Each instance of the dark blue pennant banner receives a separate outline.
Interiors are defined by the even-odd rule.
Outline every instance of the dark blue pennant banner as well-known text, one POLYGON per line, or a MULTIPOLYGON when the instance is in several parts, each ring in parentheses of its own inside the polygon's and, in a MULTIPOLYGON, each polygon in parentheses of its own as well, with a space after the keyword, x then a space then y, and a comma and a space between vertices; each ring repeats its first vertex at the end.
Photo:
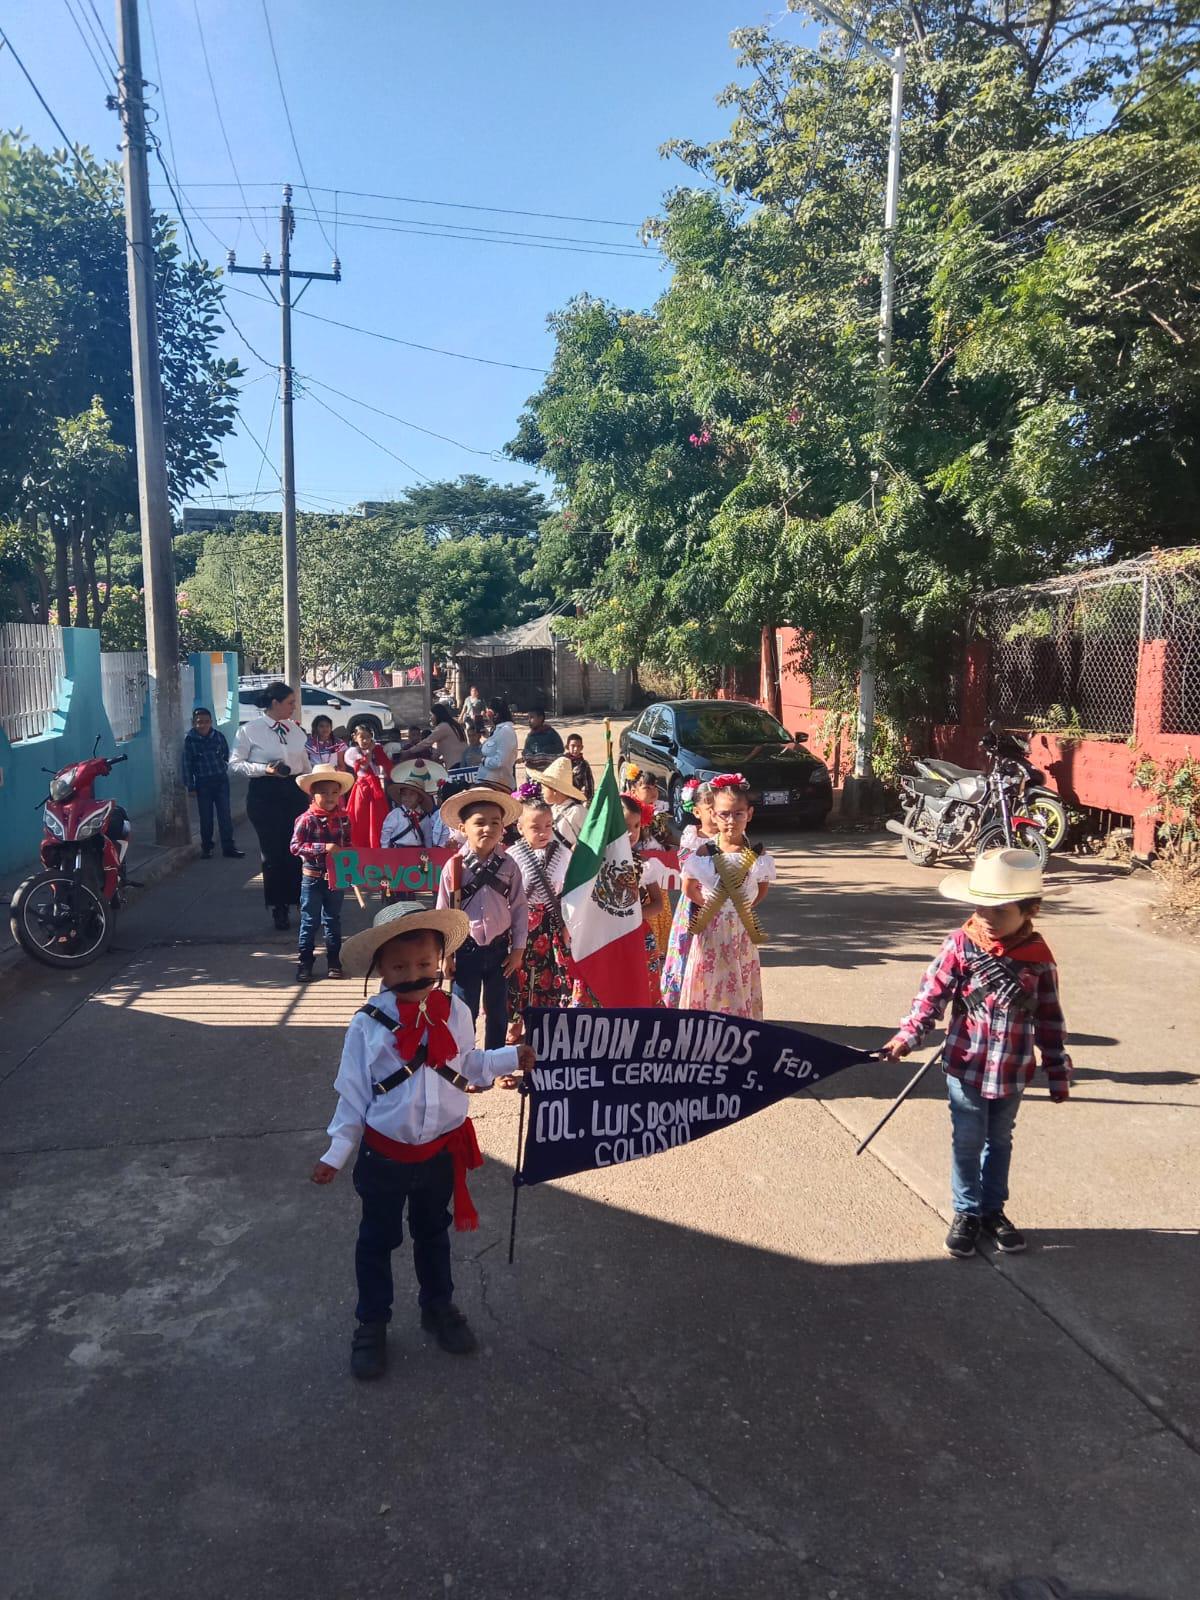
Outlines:
POLYGON ((655 1009, 530 1009, 525 1012, 526 1036, 538 1059, 529 1077, 528 1132, 517 1182, 529 1185, 583 1171, 606 1168, 671 1149, 728 1126, 850 1066, 871 1059, 866 1054, 795 1029, 708 1012, 655 1009))

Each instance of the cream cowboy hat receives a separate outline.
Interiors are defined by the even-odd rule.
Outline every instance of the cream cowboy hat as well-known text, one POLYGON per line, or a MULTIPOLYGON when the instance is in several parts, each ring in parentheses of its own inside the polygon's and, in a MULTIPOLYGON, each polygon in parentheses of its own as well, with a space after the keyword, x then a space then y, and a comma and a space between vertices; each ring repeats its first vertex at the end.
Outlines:
POLYGON ((338 783, 344 795, 353 787, 354 779, 352 774, 342 771, 327 763, 319 763, 308 773, 297 776, 296 783, 306 794, 310 794, 315 783, 330 781, 338 783))
POLYGON ((387 906, 376 915, 371 926, 347 940, 342 949, 342 967, 352 977, 367 975, 377 951, 392 939, 402 934, 424 930, 430 930, 440 934, 444 941, 444 955, 451 955, 469 935, 470 923, 467 913, 452 909, 426 909, 414 901, 397 901, 387 906))
POLYGON ((562 756, 549 763, 546 768, 540 771, 526 767, 526 775, 528 780, 542 785, 586 805, 587 796, 575 785, 572 766, 569 758, 562 756))
POLYGON ((392 769, 388 781, 393 785, 413 787, 430 796, 435 794, 439 783, 444 780, 445 770, 426 762, 422 757, 397 763, 392 769))
POLYGON ((520 819, 522 808, 520 803, 507 792, 501 789, 480 785, 458 792, 445 801, 439 809, 439 815, 450 830, 460 830, 463 810, 471 805, 483 802, 501 808, 505 827, 515 823, 520 819))
POLYGON ((1045 893, 1042 870, 1038 857, 1030 851, 1013 848, 998 848, 983 852, 974 862, 970 872, 957 872, 946 875, 939 883, 939 892, 943 897, 962 903, 978 905, 999 905, 1043 897, 1045 893))

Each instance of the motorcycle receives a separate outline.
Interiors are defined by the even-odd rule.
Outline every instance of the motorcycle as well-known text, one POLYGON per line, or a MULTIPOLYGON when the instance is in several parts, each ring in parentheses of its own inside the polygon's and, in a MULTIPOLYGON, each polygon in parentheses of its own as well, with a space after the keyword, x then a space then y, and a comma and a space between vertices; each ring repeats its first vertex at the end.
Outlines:
MULTIPOLYGON (((994 722, 980 743, 994 765, 1000 754, 1022 767, 1024 778, 1016 797, 1018 807, 1024 814, 1041 821, 1043 836, 1049 852, 1059 850, 1066 840, 1069 824, 1066 808, 1058 795, 1045 785, 1045 775, 1030 763, 1028 741, 1013 733, 1000 729, 994 722)), ((978 771, 934 758, 920 758, 914 763, 920 776, 947 784, 979 775, 978 771)))
POLYGON ((948 782, 943 778, 904 776, 901 780, 905 821, 889 820, 885 827, 902 838, 906 855, 915 865, 930 866, 944 856, 963 854, 971 857, 992 848, 1017 846, 1034 852, 1044 868, 1049 855, 1041 820, 1018 807, 1025 770, 1021 763, 998 752, 988 773, 969 772, 948 782))
POLYGON ((10 927, 14 939, 30 957, 55 968, 79 968, 98 958, 111 944, 126 882, 124 865, 129 846, 129 826, 122 808, 113 801, 96 798, 95 781, 129 758, 96 756, 95 751, 90 759, 53 771, 43 806, 43 836, 39 853, 44 870, 20 883, 10 903, 10 927))

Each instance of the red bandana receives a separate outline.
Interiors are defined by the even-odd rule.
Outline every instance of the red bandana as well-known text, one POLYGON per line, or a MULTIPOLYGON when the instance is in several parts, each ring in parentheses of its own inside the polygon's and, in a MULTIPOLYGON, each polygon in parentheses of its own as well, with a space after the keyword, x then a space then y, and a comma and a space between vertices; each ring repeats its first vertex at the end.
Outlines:
POLYGON ((427 1031, 426 1062, 432 1068, 448 1065, 459 1053, 459 1048, 449 1025, 451 1005, 450 994, 435 988, 419 1003, 398 1000, 399 1026, 393 1031, 397 1047, 402 1060, 408 1063, 412 1062, 427 1031))
POLYGON ((1012 934, 1000 939, 994 939, 978 917, 973 914, 963 926, 963 930, 971 941, 990 955, 1004 957, 1018 962, 1049 963, 1053 960, 1050 950, 1028 919, 1012 934))

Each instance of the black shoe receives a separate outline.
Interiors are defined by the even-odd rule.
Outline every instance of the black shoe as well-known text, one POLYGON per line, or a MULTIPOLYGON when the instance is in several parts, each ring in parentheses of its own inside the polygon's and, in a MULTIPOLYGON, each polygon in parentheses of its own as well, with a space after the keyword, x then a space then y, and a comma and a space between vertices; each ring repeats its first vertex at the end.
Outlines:
POLYGON ((387 1367, 387 1325, 383 1323, 366 1323, 358 1322, 352 1339, 351 1356, 351 1372, 357 1380, 373 1380, 383 1376, 387 1367))
POLYGON ((945 1240, 945 1249, 953 1256, 960 1258, 968 1258, 974 1255, 981 1228, 981 1219, 974 1214, 955 1213, 950 1229, 945 1240))
POLYGON ((427 1331, 433 1332, 440 1347, 449 1353, 463 1355, 475 1352, 477 1348, 477 1340, 465 1317, 451 1301, 421 1308, 421 1325, 427 1331))
POLYGON ((273 907, 273 918, 275 930, 286 931, 290 928, 290 917, 288 907, 273 907))
POLYGON ((295 978, 298 983, 307 983, 312 980, 314 968, 314 962, 312 958, 301 957, 296 970, 295 978))
POLYGON ((328 965, 327 973, 327 977, 332 980, 343 980, 344 976, 344 972, 341 966, 337 964, 328 965))
POLYGON ((227 848, 222 851, 223 856, 230 859, 244 859, 246 853, 236 848, 227 848))
POLYGON ((206 860, 211 859, 213 853, 212 846, 201 848, 200 857, 201 859, 206 860))
POLYGON ((1001 1210, 993 1213, 985 1214, 982 1219, 982 1229, 994 1242, 1000 1253, 1020 1253, 1028 1247, 1021 1231, 1014 1226, 1001 1210))

